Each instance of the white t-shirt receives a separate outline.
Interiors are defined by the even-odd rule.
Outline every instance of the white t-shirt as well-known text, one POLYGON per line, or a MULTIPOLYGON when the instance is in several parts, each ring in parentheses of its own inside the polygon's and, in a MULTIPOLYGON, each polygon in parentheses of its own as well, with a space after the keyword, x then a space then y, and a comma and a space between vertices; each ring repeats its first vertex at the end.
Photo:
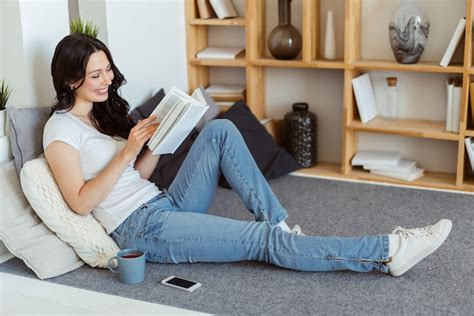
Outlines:
MULTIPOLYGON (((115 156, 125 145, 125 140, 117 140, 107 135, 101 133, 94 128, 86 124, 69 112, 55 112, 47 122, 44 129, 43 138, 43 148, 46 149, 48 145, 55 141, 61 141, 72 146, 79 151, 80 163, 84 178, 87 181, 95 177, 115 156)), ((147 180, 140 177, 139 173, 134 167, 134 160, 127 167, 118 181, 110 193, 92 212, 94 216, 104 227, 109 235, 114 230, 136 209, 141 205, 160 193, 160 191, 154 184, 147 180)))

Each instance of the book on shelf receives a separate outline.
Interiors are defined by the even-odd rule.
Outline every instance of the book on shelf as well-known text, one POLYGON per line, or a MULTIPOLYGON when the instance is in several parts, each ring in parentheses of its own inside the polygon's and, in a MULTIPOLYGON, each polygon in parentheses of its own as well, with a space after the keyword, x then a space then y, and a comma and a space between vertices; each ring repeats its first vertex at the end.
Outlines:
POLYGON ((452 110, 453 98, 454 82, 454 78, 447 78, 446 82, 447 96, 447 103, 446 124, 446 131, 452 131, 452 110))
POLYGON ((232 95, 230 94, 239 95, 243 95, 244 92, 246 88, 245 85, 241 84, 211 84, 205 89, 207 93, 214 95, 232 95))
POLYGON ((199 12, 199 17, 202 19, 207 19, 214 18, 217 16, 216 15, 210 4, 209 0, 196 0, 197 4, 198 14, 199 12))
POLYGON ((467 137, 465 140, 466 150, 470 162, 471 168, 471 169, 474 173, 474 139, 471 137, 467 137))
POLYGON ((195 89, 191 96, 173 86, 152 112, 151 115, 156 115, 156 122, 160 123, 158 127, 146 145, 153 151, 153 155, 174 153, 208 109, 209 107, 206 102, 205 98, 200 88, 195 89))
POLYGON ((363 165, 363 169, 365 170, 386 171, 395 172, 406 173, 416 168, 416 161, 409 160, 405 159, 400 159, 397 165, 395 166, 391 166, 382 164, 372 163, 368 163, 363 165))
POLYGON ((452 131, 456 133, 458 133, 460 128, 460 113, 461 109, 462 93, 462 79, 456 79, 454 82, 452 111, 452 131))
POLYGON ((416 161, 414 161, 402 158, 400 152, 380 151, 358 151, 352 160, 352 166, 362 166, 364 170, 369 170, 371 174, 374 174, 398 179, 406 181, 412 181, 421 177, 424 175, 424 169, 417 167, 416 161))
POLYGON ((447 98, 446 127, 446 131, 458 133, 460 126, 460 116, 462 96, 462 78, 447 78, 447 98))
POLYGON ((196 54, 196 57, 202 59, 235 59, 243 55, 245 51, 245 48, 241 47, 206 47, 206 48, 202 50, 196 54))
POLYGON ((453 34, 444 54, 441 60, 440 65, 440 66, 447 67, 451 61, 455 51, 459 44, 463 36, 465 30, 466 24, 466 18, 464 17, 462 18, 461 18, 453 34))
POLYGON ((400 172, 382 171, 374 170, 369 171, 373 174, 384 176, 406 181, 413 181, 420 178, 424 176, 424 172, 425 170, 421 168, 414 168, 408 172, 404 173, 400 172))
POLYGON ((232 0, 210 0, 210 3, 216 14, 219 19, 223 19, 227 18, 236 17, 238 16, 237 12, 233 4, 232 0))
POLYGON ((377 109, 374 92, 371 84, 370 77, 368 73, 367 73, 353 79, 352 80, 352 84, 360 117, 362 123, 366 123, 374 119, 377 115, 377 109))
POLYGON ((401 155, 399 152, 383 151, 358 151, 353 157, 351 162, 353 166, 361 166, 366 165, 373 164, 396 167, 401 159, 401 155))

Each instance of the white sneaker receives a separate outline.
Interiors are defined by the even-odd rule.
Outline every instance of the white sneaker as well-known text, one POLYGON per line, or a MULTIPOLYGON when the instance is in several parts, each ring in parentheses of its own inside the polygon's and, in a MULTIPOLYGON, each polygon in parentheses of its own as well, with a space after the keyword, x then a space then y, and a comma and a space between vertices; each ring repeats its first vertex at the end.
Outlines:
POLYGON ((305 236, 305 235, 302 231, 301 227, 299 225, 295 225, 291 230, 290 232, 297 235, 305 236))
POLYGON ((407 229, 400 227, 398 227, 391 233, 400 235, 400 247, 393 257, 391 262, 387 263, 389 269, 389 273, 393 276, 400 276, 406 272, 423 259, 435 251, 445 241, 451 230, 452 226, 452 222, 446 219, 442 219, 436 224, 421 228, 407 229))

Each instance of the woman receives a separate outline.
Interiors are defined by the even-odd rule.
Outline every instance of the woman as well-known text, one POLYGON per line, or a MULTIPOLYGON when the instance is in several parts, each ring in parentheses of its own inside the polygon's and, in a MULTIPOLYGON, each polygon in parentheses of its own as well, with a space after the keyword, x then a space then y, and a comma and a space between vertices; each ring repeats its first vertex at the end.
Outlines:
POLYGON ((136 247, 146 251, 148 261, 166 263, 193 262, 228 262, 244 260, 260 260, 282 267, 304 271, 330 271, 347 269, 363 272, 377 270, 397 276, 401 275, 438 248, 447 237, 453 224, 448 220, 442 220, 435 225, 410 230, 399 227, 391 234, 356 238, 338 237, 313 237, 291 232, 285 221, 288 215, 271 190, 250 154, 239 132, 231 122, 226 120, 215 120, 208 123, 197 138, 167 193, 162 191, 148 180, 159 159, 148 149, 142 149, 157 127, 153 116, 134 124, 128 115, 128 103, 118 95, 118 89, 124 82, 124 77, 117 68, 107 47, 98 40, 83 34, 65 36, 56 47, 51 68, 57 99, 52 115, 45 127, 43 141, 46 157, 58 186, 71 209, 82 215, 92 213, 121 248, 136 247), (250 212, 255 215, 255 221, 241 221, 207 214, 221 171, 250 212))

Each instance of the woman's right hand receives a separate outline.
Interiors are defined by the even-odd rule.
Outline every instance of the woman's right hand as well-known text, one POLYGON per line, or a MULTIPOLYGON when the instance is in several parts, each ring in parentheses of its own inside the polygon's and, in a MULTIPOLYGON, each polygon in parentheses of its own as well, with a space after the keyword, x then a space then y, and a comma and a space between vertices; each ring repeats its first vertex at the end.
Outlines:
POLYGON ((130 131, 127 142, 123 150, 124 153, 130 161, 136 158, 141 151, 144 145, 151 137, 160 123, 153 123, 157 116, 153 115, 145 119, 139 121, 130 131))

